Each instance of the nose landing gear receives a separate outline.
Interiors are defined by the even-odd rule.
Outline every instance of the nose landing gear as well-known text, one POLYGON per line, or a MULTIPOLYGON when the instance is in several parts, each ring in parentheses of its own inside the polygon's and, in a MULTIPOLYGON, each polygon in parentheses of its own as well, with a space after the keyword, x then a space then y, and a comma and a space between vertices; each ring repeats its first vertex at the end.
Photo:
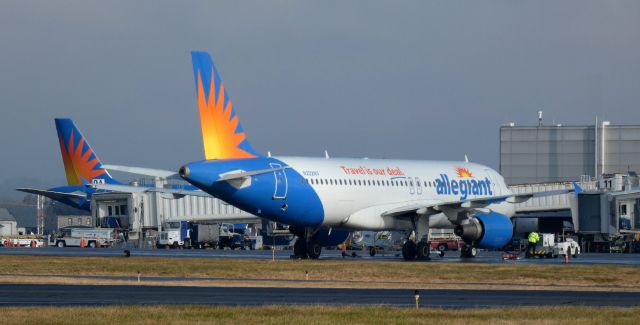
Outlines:
POLYGON ((296 241, 294 244, 294 253, 290 258, 299 259, 318 259, 321 254, 322 250, 322 246, 312 239, 312 234, 307 234, 306 230, 297 231, 293 230, 292 232, 297 236, 296 241))

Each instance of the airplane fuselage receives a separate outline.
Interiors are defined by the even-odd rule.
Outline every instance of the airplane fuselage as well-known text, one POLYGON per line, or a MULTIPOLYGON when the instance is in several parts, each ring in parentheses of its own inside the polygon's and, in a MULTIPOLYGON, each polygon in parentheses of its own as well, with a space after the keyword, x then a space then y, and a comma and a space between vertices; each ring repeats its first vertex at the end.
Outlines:
MULTIPOLYGON (((406 219, 381 216, 384 212, 397 207, 414 204, 428 205, 510 194, 502 176, 492 169, 480 164, 461 162, 338 158, 272 157, 203 161, 187 164, 188 173, 184 178, 205 191, 244 210, 270 220, 296 226, 313 227, 323 226, 340 228, 380 230, 397 229, 407 229, 411 227, 410 221, 406 219), (243 180, 217 181, 221 175, 242 171, 276 168, 287 167, 277 171, 252 176, 243 180)), ((491 205, 486 208, 510 217, 515 212, 512 204, 503 201, 491 205)), ((439 228, 452 227, 451 222, 441 213, 430 217, 430 226, 439 228)))

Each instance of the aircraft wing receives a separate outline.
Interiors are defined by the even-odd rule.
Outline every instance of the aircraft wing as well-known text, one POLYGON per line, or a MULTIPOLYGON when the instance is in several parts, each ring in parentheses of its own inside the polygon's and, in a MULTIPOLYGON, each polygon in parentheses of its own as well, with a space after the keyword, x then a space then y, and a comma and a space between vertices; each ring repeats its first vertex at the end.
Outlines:
POLYGON ((418 214, 423 215, 432 215, 443 212, 455 211, 455 212, 467 210, 468 211, 484 209, 490 204, 502 202, 517 203, 525 202, 531 198, 566 194, 573 192, 580 193, 582 189, 574 182, 574 189, 567 189, 541 192, 521 193, 508 195, 488 197, 438 203, 431 203, 426 204, 414 203, 397 207, 386 211, 381 214, 384 218, 386 216, 395 217, 418 214))
POLYGON ((49 198, 58 200, 63 199, 86 199, 87 197, 86 193, 79 192, 69 193, 59 192, 46 190, 27 188, 17 188, 16 190, 32 194, 41 195, 49 198))
POLYGON ((171 171, 159 169, 146 168, 140 167, 136 167, 117 165, 103 164, 102 167, 109 170, 114 170, 129 173, 150 176, 163 178, 176 177, 179 175, 175 171, 171 171))

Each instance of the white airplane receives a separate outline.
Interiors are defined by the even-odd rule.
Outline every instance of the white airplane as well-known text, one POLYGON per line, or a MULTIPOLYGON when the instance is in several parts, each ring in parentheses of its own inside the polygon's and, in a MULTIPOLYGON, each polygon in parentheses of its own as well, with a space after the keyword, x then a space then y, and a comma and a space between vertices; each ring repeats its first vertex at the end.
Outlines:
POLYGON ((430 250, 428 243, 429 227, 452 228, 467 244, 462 251, 463 257, 474 257, 478 248, 501 248, 511 240, 513 229, 510 219, 515 212, 514 203, 523 202, 533 197, 566 193, 573 190, 520 194, 511 193, 500 174, 487 166, 470 162, 426 161, 339 158, 277 157, 260 155, 249 144, 224 86, 209 54, 205 52, 192 52, 196 91, 206 160, 189 163, 180 168, 179 173, 182 178, 208 193, 257 216, 288 225, 297 238, 294 248, 294 256, 317 259, 323 246, 333 246, 343 242, 352 230, 412 230, 414 234, 404 245, 402 251, 405 260, 428 259, 430 250))

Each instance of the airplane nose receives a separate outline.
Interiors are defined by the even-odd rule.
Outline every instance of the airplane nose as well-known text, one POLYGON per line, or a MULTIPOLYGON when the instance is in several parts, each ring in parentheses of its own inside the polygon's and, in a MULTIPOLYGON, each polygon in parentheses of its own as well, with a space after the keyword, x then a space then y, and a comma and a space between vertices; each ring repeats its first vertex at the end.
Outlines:
POLYGON ((179 170, 179 174, 182 178, 186 178, 189 177, 190 171, 188 167, 186 166, 182 166, 179 170))

